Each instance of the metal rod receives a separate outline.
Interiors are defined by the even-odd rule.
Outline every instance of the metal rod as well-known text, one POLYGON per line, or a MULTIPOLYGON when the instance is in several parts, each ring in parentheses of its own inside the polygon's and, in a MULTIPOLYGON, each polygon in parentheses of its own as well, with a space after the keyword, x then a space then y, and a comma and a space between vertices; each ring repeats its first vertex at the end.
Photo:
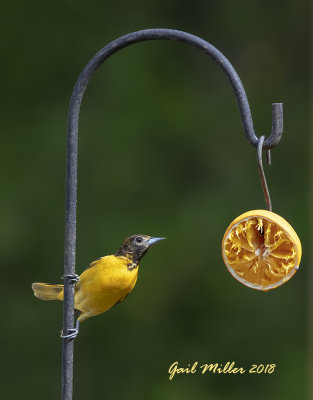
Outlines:
POLYGON ((267 205, 267 209, 272 212, 272 207, 270 195, 264 172, 262 159, 262 155, 263 145, 265 138, 265 136, 261 136, 258 143, 257 150, 257 159, 258 169, 262 185, 263 192, 265 197, 265 200, 267 205))
MULTIPOLYGON (((69 107, 68 122, 67 159, 66 204, 65 233, 64 268, 64 275, 75 275, 76 227, 77 181, 78 128, 79 114, 82 97, 93 74, 104 61, 119 50, 132 44, 148 40, 171 40, 183 42, 199 49, 216 61, 226 74, 233 88, 238 104, 244 130, 249 142, 256 147, 259 140, 255 133, 248 100, 242 83, 237 73, 231 64, 221 52, 205 40, 191 34, 181 31, 169 29, 148 29, 131 33, 114 40, 98 52, 85 66, 77 80, 73 90, 69 107)), ((63 339, 63 363, 62 386, 62 400, 72 400, 73 370, 74 340, 63 339)), ((66 279, 64 283, 63 334, 67 334, 74 326, 74 288, 75 282, 66 279)), ((270 136, 264 141, 263 148, 270 149, 277 145, 281 138, 283 126, 283 108, 281 103, 273 103, 272 108, 272 130, 270 136)))

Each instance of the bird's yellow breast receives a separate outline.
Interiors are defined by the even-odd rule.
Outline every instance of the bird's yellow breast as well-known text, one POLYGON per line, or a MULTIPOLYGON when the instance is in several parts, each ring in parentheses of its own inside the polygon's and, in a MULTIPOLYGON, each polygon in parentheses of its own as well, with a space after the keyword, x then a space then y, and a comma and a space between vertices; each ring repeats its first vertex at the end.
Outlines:
POLYGON ((130 261, 127 257, 118 257, 111 255, 102 258, 92 263, 90 267, 83 272, 80 276, 80 280, 76 286, 75 299, 75 308, 86 314, 86 319, 90 316, 99 314, 104 312, 126 297, 135 285, 137 279, 138 267, 131 270, 127 267, 130 261))

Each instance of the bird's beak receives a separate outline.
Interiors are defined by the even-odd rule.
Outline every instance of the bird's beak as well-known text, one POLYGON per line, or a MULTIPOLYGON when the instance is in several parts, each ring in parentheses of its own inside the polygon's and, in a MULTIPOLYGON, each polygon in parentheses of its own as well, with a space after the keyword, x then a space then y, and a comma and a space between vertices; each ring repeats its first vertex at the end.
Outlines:
POLYGON ((150 246, 155 243, 161 240, 166 239, 165 237, 151 237, 148 241, 148 245, 150 246))

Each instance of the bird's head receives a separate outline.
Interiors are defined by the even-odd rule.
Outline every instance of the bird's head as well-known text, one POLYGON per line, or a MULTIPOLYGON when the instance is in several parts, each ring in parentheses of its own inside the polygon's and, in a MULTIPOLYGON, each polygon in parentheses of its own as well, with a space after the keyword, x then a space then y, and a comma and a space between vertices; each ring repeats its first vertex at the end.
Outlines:
POLYGON ((116 253, 115 256, 123 256, 129 258, 134 266, 139 264, 139 262, 153 244, 165 238, 163 237, 152 237, 147 235, 137 234, 138 235, 133 235, 124 240, 121 246, 116 253))

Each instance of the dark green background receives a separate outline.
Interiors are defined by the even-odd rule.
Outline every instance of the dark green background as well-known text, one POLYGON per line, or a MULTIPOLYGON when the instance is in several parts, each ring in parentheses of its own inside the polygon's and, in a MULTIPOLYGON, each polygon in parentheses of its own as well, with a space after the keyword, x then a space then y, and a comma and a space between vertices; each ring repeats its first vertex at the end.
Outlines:
POLYGON ((197 50, 183 44, 163 41, 137 44, 116 54, 101 67, 89 86, 83 101, 80 124, 77 249, 77 269, 79 273, 94 259, 115 251, 125 237, 137 233, 166 236, 167 240, 155 246, 142 262, 136 287, 125 303, 83 324, 75 346, 75 399, 232 399, 306 399, 308 384, 308 361, 309 221, 309 3, 305 1, 164 1, 138 2, 68 1, 43 2, 30 0, 2 3, 1 39, 2 45, 1 78, 1 239, 0 243, 2 316, 1 339, 1 399, 56 399, 60 396, 62 304, 41 302, 33 297, 30 285, 33 281, 60 282, 63 259, 67 106, 75 80, 88 59, 108 42, 128 32, 151 27, 165 27, 185 30, 204 38, 221 50, 232 62, 244 84, 251 106, 256 132, 267 135, 271 128, 271 102, 284 102, 285 126, 282 142, 272 151, 273 165, 266 169, 274 210, 290 222, 303 242, 303 259, 300 270, 287 284, 269 293, 256 292, 236 282, 225 269, 220 252, 221 239, 229 223, 243 212, 265 206, 256 166, 256 152, 244 136, 234 95, 226 77, 215 63, 197 50), (274 363, 278 365, 273 375, 187 375, 168 380, 168 368, 176 360, 183 366, 196 361, 204 363, 233 361, 247 369, 254 363, 274 363))

